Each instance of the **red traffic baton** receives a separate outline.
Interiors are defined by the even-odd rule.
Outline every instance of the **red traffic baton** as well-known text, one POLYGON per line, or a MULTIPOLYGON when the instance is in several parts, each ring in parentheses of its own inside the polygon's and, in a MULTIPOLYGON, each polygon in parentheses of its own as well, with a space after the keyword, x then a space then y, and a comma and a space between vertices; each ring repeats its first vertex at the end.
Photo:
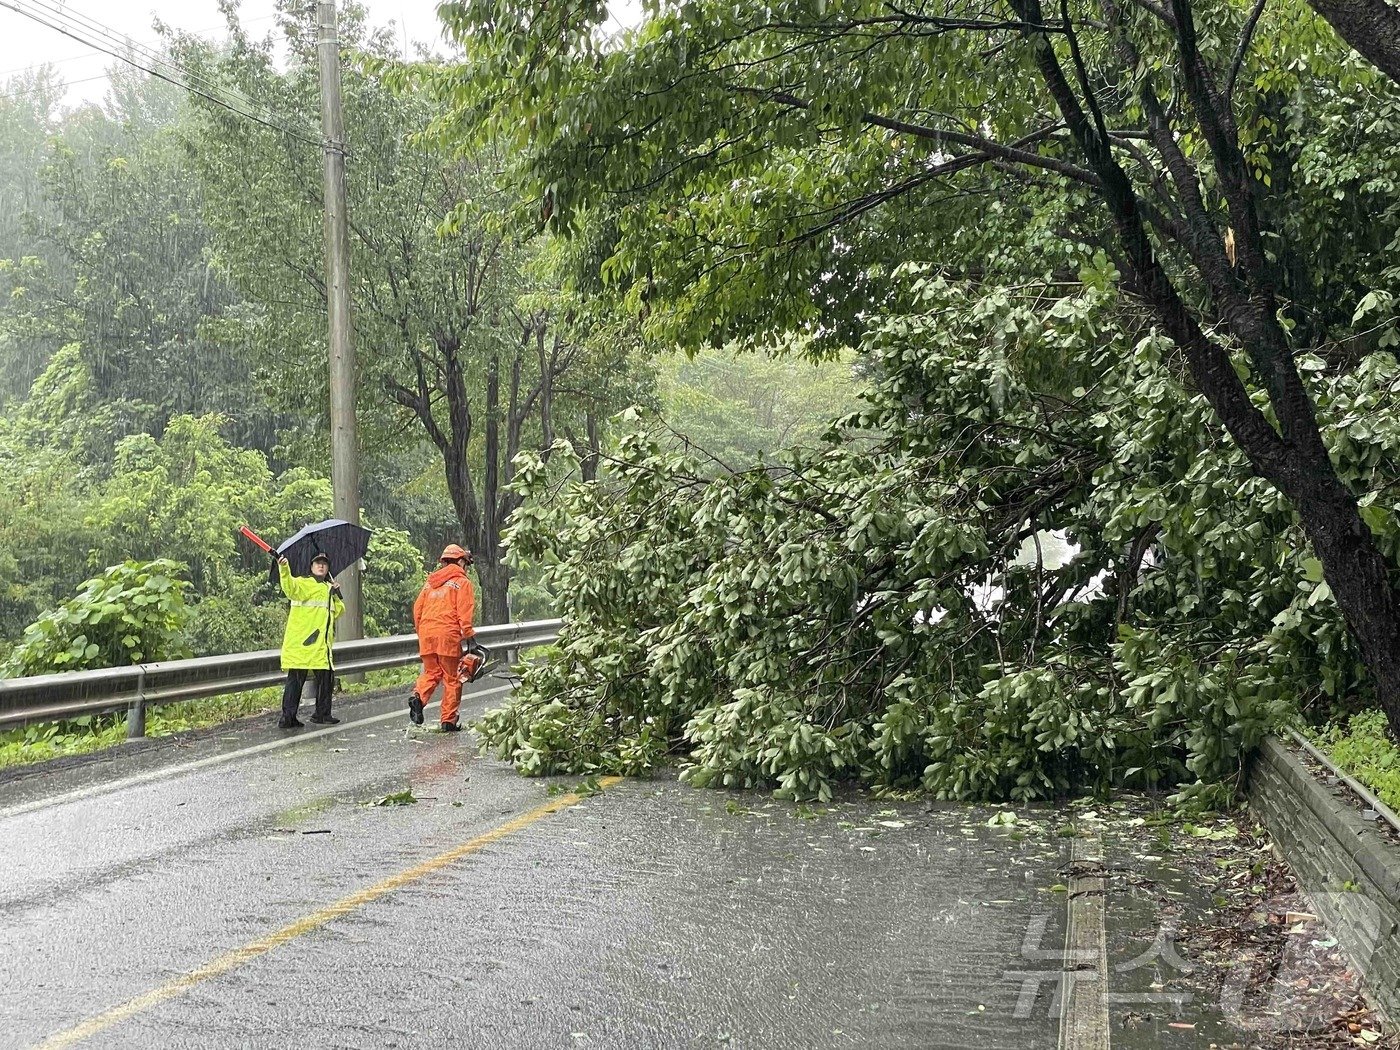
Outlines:
POLYGON ((240 527, 239 531, 244 536, 265 552, 270 554, 274 553, 272 546, 258 536, 248 527, 245 525, 240 527))

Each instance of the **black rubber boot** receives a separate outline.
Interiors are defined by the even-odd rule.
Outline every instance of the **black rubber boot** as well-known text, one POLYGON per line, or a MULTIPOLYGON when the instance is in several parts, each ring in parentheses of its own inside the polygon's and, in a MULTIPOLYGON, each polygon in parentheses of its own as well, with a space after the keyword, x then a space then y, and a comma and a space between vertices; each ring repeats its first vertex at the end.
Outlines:
POLYGON ((288 720, 283 719, 278 722, 278 728, 284 729, 303 728, 305 724, 300 721, 295 719, 288 720))
POLYGON ((341 720, 331 715, 316 715, 311 717, 311 722, 324 725, 331 725, 340 724, 341 720))
POLYGON ((440 729, 444 732, 459 732, 460 728, 459 724, 455 722, 443 722, 440 729))
POLYGON ((409 702, 409 710, 411 722, 416 725, 424 725, 424 703, 418 695, 414 693, 409 702))

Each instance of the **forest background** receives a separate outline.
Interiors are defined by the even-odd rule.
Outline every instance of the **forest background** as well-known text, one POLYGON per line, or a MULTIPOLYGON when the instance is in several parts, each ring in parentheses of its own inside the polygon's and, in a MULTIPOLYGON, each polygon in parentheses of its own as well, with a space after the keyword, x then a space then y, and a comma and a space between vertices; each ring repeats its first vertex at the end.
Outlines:
MULTIPOLYGON (((159 54, 268 122, 235 114, 147 72, 116 62, 102 104, 64 105, 65 83, 52 65, 12 75, 0 96, 0 469, 0 664, 14 674, 275 646, 285 612, 262 555, 237 536, 240 524, 273 538, 330 515, 324 290, 321 284, 320 149, 312 15, 304 5, 281 4, 275 26, 251 36, 232 7, 219 43, 167 29, 159 54), (138 596, 152 611, 126 623, 138 596)), ((691 360, 666 355, 598 296, 579 291, 568 246, 520 221, 498 160, 486 149, 469 156, 419 141, 434 114, 428 104, 392 90, 366 64, 398 58, 401 44, 392 27, 371 27, 353 5, 342 16, 347 117, 355 151, 350 178, 365 519, 375 531, 366 580, 367 634, 411 631, 411 604, 438 549, 462 541, 476 549, 484 618, 494 622, 549 614, 537 574, 504 566, 499 535, 518 500, 509 490, 512 456, 565 438, 595 458, 611 438, 611 416, 641 404, 719 457, 747 463, 817 432, 836 406, 853 403, 851 366, 769 361, 718 347, 691 360), (420 368, 432 374, 418 400, 420 368)))

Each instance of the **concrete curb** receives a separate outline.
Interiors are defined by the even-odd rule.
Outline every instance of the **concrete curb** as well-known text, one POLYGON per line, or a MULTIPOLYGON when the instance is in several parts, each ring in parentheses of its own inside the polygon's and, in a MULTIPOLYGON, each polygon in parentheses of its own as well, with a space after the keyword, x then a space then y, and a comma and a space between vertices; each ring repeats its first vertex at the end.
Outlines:
POLYGON ((1106 881, 1104 877, 1102 842, 1096 833, 1092 838, 1073 841, 1067 900, 1066 942, 1063 965, 1061 1021, 1058 1050, 1109 1050, 1111 1043, 1109 1008, 1109 980, 1106 944, 1106 881))
POLYGON ((1391 841, 1349 801, 1318 779, 1295 752, 1279 739, 1271 736, 1261 744, 1248 772, 1247 797, 1251 809, 1269 832, 1329 928, 1363 978, 1369 996, 1387 1019, 1400 1018, 1400 869, 1400 845, 1391 841))

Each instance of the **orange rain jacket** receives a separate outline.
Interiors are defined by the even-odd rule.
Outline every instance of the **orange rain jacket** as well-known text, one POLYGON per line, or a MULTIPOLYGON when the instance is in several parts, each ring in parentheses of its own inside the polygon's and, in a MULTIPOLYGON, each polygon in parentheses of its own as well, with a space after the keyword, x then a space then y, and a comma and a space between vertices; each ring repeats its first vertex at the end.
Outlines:
POLYGON ((473 636, 474 589, 463 568, 457 564, 447 564, 430 574, 414 605, 414 622, 419 641, 419 656, 430 655, 461 657, 462 640, 473 636))

